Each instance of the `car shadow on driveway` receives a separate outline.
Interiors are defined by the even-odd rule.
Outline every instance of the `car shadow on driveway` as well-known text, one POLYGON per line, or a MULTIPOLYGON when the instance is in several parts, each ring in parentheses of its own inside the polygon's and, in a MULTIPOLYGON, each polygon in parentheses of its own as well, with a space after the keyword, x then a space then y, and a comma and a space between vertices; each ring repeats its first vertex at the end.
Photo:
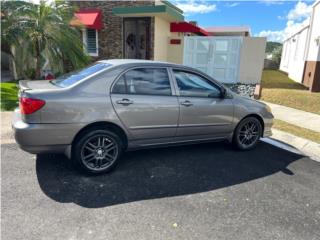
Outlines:
POLYGON ((82 175, 75 170, 69 160, 62 155, 38 155, 36 163, 37 178, 42 191, 53 200, 63 203, 71 202, 87 208, 97 208, 126 203, 135 201, 160 198, 205 192, 238 184, 264 177, 281 171, 286 174, 293 174, 286 166, 301 158, 301 156, 275 147, 262 142, 253 151, 242 152, 233 150, 229 144, 221 143, 211 143, 187 146, 142 150, 125 153, 114 171, 110 173, 97 176, 88 176, 82 175))

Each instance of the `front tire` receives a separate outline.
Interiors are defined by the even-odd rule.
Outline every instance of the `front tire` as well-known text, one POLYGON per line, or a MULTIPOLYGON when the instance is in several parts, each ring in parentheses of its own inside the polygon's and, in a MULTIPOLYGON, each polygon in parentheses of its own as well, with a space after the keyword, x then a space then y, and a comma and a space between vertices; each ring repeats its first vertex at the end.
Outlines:
POLYGON ((78 138, 73 146, 72 151, 72 158, 77 167, 86 172, 86 173, 95 174, 103 173, 111 171, 116 165, 123 151, 123 143, 118 135, 111 131, 106 129, 90 129, 85 132, 78 138))
POLYGON ((236 128, 234 132, 233 141, 234 146, 238 149, 243 150, 249 150, 254 148, 258 144, 259 140, 262 135, 262 126, 260 122, 257 118, 253 117, 247 117, 240 122, 236 128))

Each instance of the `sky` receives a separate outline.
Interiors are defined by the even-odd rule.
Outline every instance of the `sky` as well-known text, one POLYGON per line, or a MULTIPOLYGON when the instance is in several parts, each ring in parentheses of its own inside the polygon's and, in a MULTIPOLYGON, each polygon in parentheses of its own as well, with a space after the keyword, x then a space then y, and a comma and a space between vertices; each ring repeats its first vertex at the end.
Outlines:
POLYGON ((218 1, 190 0, 186 1, 176 0, 171 0, 171 2, 184 11, 185 19, 188 21, 195 21, 203 28, 211 26, 250 26, 252 36, 256 36, 267 37, 268 41, 274 41, 281 42, 294 33, 298 31, 304 26, 308 25, 312 10, 312 6, 315 0, 303 1, 292 1, 270 0, 246 1, 230 1, 222 0, 218 1))
MULTIPOLYGON (((168 0, 172 3, 184 11, 185 20, 190 21, 196 21, 200 27, 219 26, 249 26, 251 30, 251 35, 256 36, 267 37, 267 41, 274 41, 281 42, 291 35, 297 32, 305 26, 308 25, 312 10, 312 6, 315 0, 245 0, 234 1, 230 0, 168 0)), ((36 3, 40 0, 27 0, 36 3)), ((51 2, 54 0, 45 0, 51 2)))

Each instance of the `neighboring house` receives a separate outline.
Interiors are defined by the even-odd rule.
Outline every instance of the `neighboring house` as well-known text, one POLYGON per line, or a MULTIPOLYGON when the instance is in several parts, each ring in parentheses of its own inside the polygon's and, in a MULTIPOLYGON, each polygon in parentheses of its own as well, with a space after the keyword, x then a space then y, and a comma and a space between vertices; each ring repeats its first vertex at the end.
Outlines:
POLYGON ((250 37, 251 35, 250 27, 246 26, 211 26, 213 27, 208 27, 204 29, 210 34, 208 35, 219 36, 241 36, 250 37))
POLYGON ((318 0, 313 4, 313 9, 309 25, 305 26, 297 32, 285 40, 283 44, 282 56, 281 60, 280 69, 281 70, 287 73, 290 78, 309 87, 310 91, 315 92, 320 92, 320 1, 318 0))
POLYGON ((263 66, 266 38, 251 38, 249 27, 215 27, 204 29, 200 27, 194 22, 185 22, 182 10, 167 1, 156 0, 158 1, 72 1, 79 9, 75 14, 75 18, 71 24, 75 26, 81 26, 83 41, 87 52, 92 56, 94 60, 99 59, 125 58, 146 59, 171 62, 189 65, 201 70, 223 82, 230 83, 256 83, 260 82, 263 66))

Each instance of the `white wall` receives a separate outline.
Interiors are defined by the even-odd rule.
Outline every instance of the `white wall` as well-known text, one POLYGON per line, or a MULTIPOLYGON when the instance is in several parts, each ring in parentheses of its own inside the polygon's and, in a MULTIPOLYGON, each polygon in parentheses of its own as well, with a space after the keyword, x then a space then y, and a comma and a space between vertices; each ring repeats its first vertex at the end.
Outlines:
POLYGON ((282 59, 281 58, 280 70, 286 72, 290 78, 302 84, 305 61, 320 61, 320 1, 318 0, 313 6, 313 10, 310 22, 310 26, 305 28, 301 31, 287 39, 283 44, 282 59), (319 38, 318 43, 315 39, 319 38))
POLYGON ((289 78, 293 79, 293 80, 301 83, 303 78, 304 65, 306 52, 306 46, 309 27, 305 27, 304 29, 286 40, 283 44, 282 59, 281 57, 280 70, 281 70, 287 73, 288 73, 289 78))
POLYGON ((309 61, 320 61, 320 1, 319 1, 314 4, 312 17, 311 18, 310 30, 309 43, 309 49, 307 53, 306 60, 309 61), (316 39, 319 38, 319 40, 317 43, 316 39))
POLYGON ((240 60, 239 73, 238 77, 240 83, 251 84, 255 84, 260 83, 264 62, 266 43, 266 38, 262 37, 244 37, 242 42, 240 60))
POLYGON ((264 63, 266 42, 266 38, 262 37, 235 37, 231 36, 221 37, 212 36, 208 37, 202 36, 185 36, 185 40, 183 64, 196 68, 206 73, 219 81, 226 83, 234 83, 255 84, 260 83, 264 63))
POLYGON ((282 52, 281 57, 280 65, 279 68, 280 70, 285 72, 288 73, 288 64, 289 58, 288 54, 290 53, 290 41, 287 40, 283 42, 282 52))
POLYGON ((208 74, 217 80, 226 83, 234 83, 238 82, 239 63, 242 41, 243 37, 225 36, 226 37, 206 36, 184 36, 184 49, 183 64, 193 67, 208 74))

